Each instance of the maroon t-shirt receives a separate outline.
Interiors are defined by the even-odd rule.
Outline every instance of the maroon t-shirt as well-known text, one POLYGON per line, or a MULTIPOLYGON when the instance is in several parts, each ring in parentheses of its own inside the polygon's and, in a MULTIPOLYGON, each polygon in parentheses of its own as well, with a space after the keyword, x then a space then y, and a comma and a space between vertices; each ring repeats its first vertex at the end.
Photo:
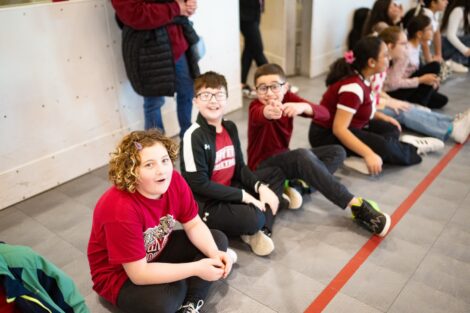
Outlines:
POLYGON ((215 182, 226 186, 230 186, 232 178, 234 174, 235 168, 235 153, 234 146, 230 137, 228 133, 224 127, 221 133, 216 133, 216 158, 211 178, 211 180, 215 182))
POLYGON ((329 86, 322 99, 319 105, 326 108, 330 113, 330 119, 323 121, 315 121, 316 124, 326 128, 332 128, 336 112, 339 109, 352 113, 353 115, 349 128, 361 129, 369 123, 375 112, 375 107, 373 104, 370 85, 368 81, 363 80, 361 76, 357 75, 353 75, 337 82, 329 86))
POLYGON ((198 214, 198 207, 187 184, 180 174, 174 171, 168 190, 158 199, 150 199, 145 197, 138 192, 132 193, 120 190, 115 187, 108 189, 99 200, 94 211, 92 228, 87 252, 93 283, 93 289, 105 299, 115 304, 121 287, 128 278, 122 264, 140 260, 145 257, 148 263, 156 260, 168 241, 176 221, 185 223, 193 219, 198 214))

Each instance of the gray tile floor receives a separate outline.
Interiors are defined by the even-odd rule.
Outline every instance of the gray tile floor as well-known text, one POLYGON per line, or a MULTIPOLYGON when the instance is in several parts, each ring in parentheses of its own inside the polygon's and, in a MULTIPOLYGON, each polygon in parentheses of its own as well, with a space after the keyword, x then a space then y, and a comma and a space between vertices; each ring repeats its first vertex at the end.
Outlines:
MULTIPOLYGON (((470 144, 467 144, 414 204, 398 224, 327 306, 324 312, 372 313, 387 312, 470 312, 470 197, 470 144)), ((277 248, 271 256, 263 258, 254 256, 245 245, 235 238, 230 243, 238 253, 239 260, 230 277, 226 281, 215 283, 202 311, 253 313, 285 312, 290 313, 303 312, 371 236, 352 222, 348 213, 337 208, 317 193, 305 197, 303 209, 295 212, 280 212, 275 226, 273 238, 277 248)), ((30 246, 60 267, 74 279, 93 313, 118 311, 101 301, 92 290, 86 254, 86 250, 94 205, 99 197, 108 187, 106 168, 101 168, 42 194, 0 211, 0 241, 30 246)), ((455 144, 449 141, 444 151, 426 156, 421 164, 409 168, 387 167, 379 178, 369 178, 345 169, 340 169, 336 175, 354 194, 375 199, 384 211, 392 214, 417 185, 455 144)), ((452 114, 469 108, 468 96, 469 75, 454 77, 441 88, 450 98, 450 103, 442 112, 452 114)), ((325 88, 322 77, 312 80, 295 76, 290 81, 301 88, 300 95, 318 102, 325 88)), ((308 147, 307 137, 309 120, 298 118, 295 122, 295 134, 291 147, 308 147)), ((243 146, 246 147, 247 112, 245 108, 227 116, 237 122, 243 146)))

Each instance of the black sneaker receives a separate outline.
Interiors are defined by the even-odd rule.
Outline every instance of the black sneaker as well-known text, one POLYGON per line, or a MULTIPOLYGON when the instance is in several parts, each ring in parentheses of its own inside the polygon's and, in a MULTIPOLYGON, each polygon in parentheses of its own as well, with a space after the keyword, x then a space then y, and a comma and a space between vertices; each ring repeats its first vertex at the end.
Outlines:
POLYGON ((377 204, 371 200, 367 200, 360 198, 358 198, 361 203, 359 206, 351 205, 351 211, 354 219, 358 222, 364 227, 373 233, 381 237, 385 236, 389 230, 391 223, 391 219, 389 215, 380 211, 377 204))
POLYGON ((176 313, 199 313, 199 311, 202 307, 204 303, 204 301, 202 300, 198 300, 196 304, 192 302, 186 302, 180 306, 180 307, 176 313))
POLYGON ((311 194, 313 192, 313 188, 306 183, 306 182, 301 179, 290 179, 288 182, 289 186, 294 188, 301 193, 301 195, 311 194))

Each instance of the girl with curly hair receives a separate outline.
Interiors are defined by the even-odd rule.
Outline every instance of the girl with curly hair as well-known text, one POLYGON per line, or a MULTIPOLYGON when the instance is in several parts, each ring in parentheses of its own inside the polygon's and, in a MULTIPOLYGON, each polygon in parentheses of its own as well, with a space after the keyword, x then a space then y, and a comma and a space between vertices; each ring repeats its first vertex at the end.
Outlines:
POLYGON ((227 238, 222 232, 208 229, 198 215, 198 207, 186 182, 172 167, 179 151, 176 144, 156 130, 134 131, 123 138, 111 156, 109 167, 109 178, 114 185, 106 191, 99 200, 94 211, 92 228, 88 248, 88 258, 95 291, 104 298, 126 312, 198 312, 208 292, 211 282, 227 277, 232 267, 232 258, 227 255, 227 238), (182 230, 174 230, 177 221, 182 224, 182 230))

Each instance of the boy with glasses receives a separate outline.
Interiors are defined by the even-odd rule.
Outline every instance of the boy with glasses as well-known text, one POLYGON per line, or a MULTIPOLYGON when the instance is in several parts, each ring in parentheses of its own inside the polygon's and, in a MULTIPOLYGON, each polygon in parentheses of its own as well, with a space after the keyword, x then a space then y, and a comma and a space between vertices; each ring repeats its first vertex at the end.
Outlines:
POLYGON ((241 236, 242 240, 250 245, 254 253, 261 256, 270 254, 274 249, 274 244, 271 238, 272 229, 274 218, 279 207, 287 207, 288 203, 282 196, 284 178, 279 168, 269 168, 253 173, 244 162, 236 126, 233 122, 223 119, 224 110, 227 104, 227 83, 224 77, 214 72, 207 72, 196 79, 194 84, 195 94, 193 102, 199 110, 197 120, 184 134, 180 149, 181 171, 183 176, 190 186, 199 205, 199 214, 209 227, 224 231, 229 236, 241 236))
POLYGON ((293 117, 298 115, 319 120, 329 119, 329 112, 323 107, 314 104, 290 92, 283 69, 278 64, 266 64, 256 70, 254 78, 258 99, 252 101, 249 108, 248 135, 248 165, 253 170, 262 170, 268 167, 279 167, 287 179, 300 179, 317 190, 333 203, 343 209, 349 207, 355 219, 363 226, 378 236, 385 236, 391 224, 390 217, 386 214, 380 212, 374 202, 357 197, 350 193, 345 186, 338 182, 332 174, 342 163, 346 155, 345 151, 341 146, 335 145, 323 146, 318 148, 289 150, 289 145, 293 129, 293 117))

